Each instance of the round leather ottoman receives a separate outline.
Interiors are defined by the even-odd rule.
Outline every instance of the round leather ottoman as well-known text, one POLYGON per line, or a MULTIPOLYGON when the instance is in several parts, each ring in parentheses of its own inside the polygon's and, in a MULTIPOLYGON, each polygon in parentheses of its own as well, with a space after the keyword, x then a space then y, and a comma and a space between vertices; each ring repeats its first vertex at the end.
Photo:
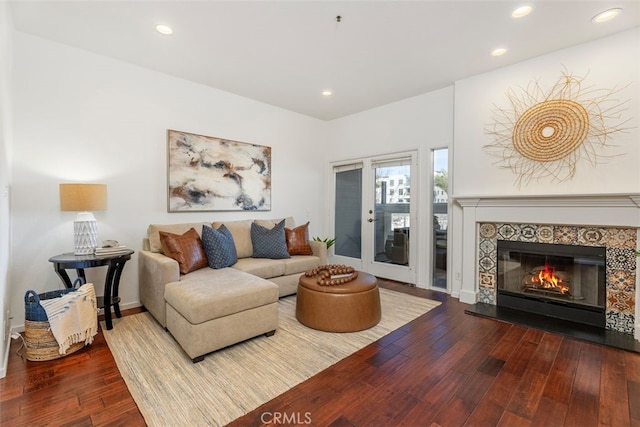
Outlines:
POLYGON ((344 284, 333 286, 321 286, 316 283, 317 276, 308 277, 304 275, 300 276, 297 292, 296 317, 300 323, 314 329, 331 332, 355 332, 373 327, 380 321, 381 313, 380 298, 376 278, 368 273, 358 272, 358 277, 352 281, 344 284))

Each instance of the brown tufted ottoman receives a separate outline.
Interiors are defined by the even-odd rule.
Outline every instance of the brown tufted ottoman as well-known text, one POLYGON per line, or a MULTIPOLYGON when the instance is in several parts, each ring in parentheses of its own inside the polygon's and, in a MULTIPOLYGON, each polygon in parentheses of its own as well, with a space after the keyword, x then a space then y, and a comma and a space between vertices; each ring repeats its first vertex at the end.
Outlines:
POLYGON ((321 286, 317 284, 315 276, 309 277, 302 275, 299 280, 297 294, 296 317, 300 323, 314 329, 331 332, 355 332, 373 327, 380 321, 381 313, 380 298, 376 278, 368 273, 358 272, 358 277, 354 280, 344 284, 333 286, 321 286))

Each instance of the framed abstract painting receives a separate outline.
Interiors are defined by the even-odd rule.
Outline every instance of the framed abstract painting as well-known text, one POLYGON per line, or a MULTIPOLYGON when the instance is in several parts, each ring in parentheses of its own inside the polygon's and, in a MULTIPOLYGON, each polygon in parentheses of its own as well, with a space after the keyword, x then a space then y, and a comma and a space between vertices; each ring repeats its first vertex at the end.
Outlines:
POLYGON ((270 147, 173 130, 168 130, 168 212, 199 211, 271 211, 271 151, 270 147))

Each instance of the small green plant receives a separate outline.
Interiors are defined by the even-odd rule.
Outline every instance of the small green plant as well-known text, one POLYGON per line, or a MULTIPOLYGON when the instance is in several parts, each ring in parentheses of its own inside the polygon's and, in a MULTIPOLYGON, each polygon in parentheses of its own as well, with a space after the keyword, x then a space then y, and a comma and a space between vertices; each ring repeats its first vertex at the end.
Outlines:
POLYGON ((334 238, 324 238, 324 239, 317 236, 312 238, 315 241, 324 242, 326 245, 327 249, 334 245, 336 239, 334 238))

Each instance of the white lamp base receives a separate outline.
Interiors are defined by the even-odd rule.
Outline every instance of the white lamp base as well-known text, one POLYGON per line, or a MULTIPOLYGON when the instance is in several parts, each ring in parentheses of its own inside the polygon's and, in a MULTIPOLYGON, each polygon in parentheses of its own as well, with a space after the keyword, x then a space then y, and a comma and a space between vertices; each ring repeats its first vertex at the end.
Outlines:
POLYGON ((97 222, 92 213, 88 212, 79 212, 74 222, 74 255, 86 255, 93 254, 98 245, 97 242, 97 222))

